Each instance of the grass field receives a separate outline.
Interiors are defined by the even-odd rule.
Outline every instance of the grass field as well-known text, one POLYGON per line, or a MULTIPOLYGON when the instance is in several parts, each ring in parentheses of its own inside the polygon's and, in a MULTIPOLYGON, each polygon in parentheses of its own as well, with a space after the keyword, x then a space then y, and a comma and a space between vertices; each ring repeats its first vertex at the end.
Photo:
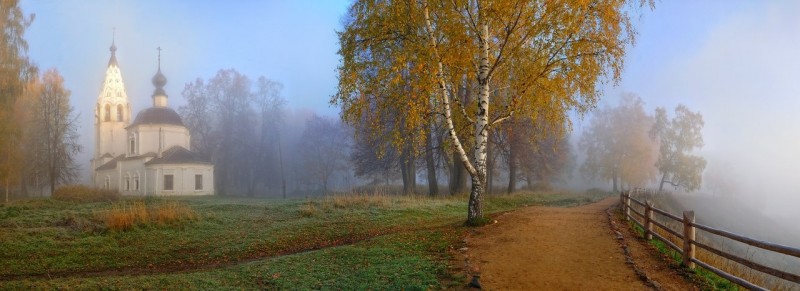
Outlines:
MULTIPOLYGON (((223 286, 239 288, 343 289, 428 289, 463 280, 448 270, 449 249, 460 242, 466 230, 461 225, 465 217, 466 197, 379 196, 355 195, 306 200, 268 200, 215 197, 187 198, 127 199, 116 202, 77 203, 45 199, 22 201, 0 206, 0 289, 57 288, 204 288, 223 286), (105 219, 110 211, 125 209, 125 205, 142 205, 147 209, 155 209, 162 205, 171 205, 192 213, 189 218, 168 221, 148 220, 123 230, 109 227, 105 219)), ((524 193, 488 197, 485 203, 486 213, 493 213, 530 205, 570 206, 583 204, 605 198, 605 193, 524 193)))

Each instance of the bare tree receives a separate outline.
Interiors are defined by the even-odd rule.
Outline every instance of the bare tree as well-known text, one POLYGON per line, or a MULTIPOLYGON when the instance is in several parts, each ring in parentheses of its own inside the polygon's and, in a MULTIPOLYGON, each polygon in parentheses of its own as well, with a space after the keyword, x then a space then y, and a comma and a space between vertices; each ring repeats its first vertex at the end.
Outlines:
POLYGON ((285 198, 286 192, 286 183, 280 132, 283 122, 283 113, 285 101, 281 96, 282 84, 261 76, 254 82, 248 77, 233 69, 221 70, 206 82, 200 78, 186 85, 182 93, 188 103, 178 109, 186 124, 192 131, 192 144, 194 149, 215 163, 215 177, 218 192, 222 194, 244 193, 251 197, 264 190, 279 188, 285 198))
POLYGON ((306 123, 306 127, 297 146, 303 157, 302 163, 307 174, 317 181, 320 191, 325 195, 329 190, 329 183, 332 177, 336 172, 347 168, 347 158, 350 146, 348 137, 350 134, 342 123, 332 118, 320 116, 315 114, 308 119, 306 123))
POLYGON ((81 147, 78 142, 77 125, 77 118, 73 113, 73 109, 69 103, 70 91, 64 87, 64 79, 56 69, 49 69, 43 74, 40 93, 34 106, 35 113, 33 119, 33 136, 42 146, 45 152, 43 160, 51 195, 55 190, 56 186, 72 182, 78 177, 79 169, 75 161, 75 155, 81 151, 81 147))

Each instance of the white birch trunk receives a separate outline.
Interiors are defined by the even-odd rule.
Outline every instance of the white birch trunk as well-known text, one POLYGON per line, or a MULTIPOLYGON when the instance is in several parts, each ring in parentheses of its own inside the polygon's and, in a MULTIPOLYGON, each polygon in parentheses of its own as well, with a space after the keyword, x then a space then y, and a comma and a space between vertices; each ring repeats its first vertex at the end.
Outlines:
POLYGON ((480 222, 479 220, 483 218, 482 207, 482 197, 486 190, 487 182, 486 178, 487 170, 487 153, 489 125, 489 70, 488 25, 484 22, 485 14, 479 5, 478 8, 478 18, 480 33, 479 39, 480 43, 480 60, 477 78, 479 89, 477 101, 478 111, 475 121, 475 146, 474 150, 476 169, 476 174, 472 176, 472 189, 470 195, 468 218, 468 223, 474 224, 480 222))
POLYGON ((460 159, 471 176, 477 175, 477 171, 470 161, 467 154, 462 145, 457 135, 455 130, 451 111, 449 91, 447 89, 444 74, 443 65, 439 54, 435 36, 433 34, 433 30, 430 19, 427 3, 427 1, 424 2, 424 14, 427 31, 427 35, 437 63, 437 71, 436 75, 437 79, 437 83, 442 93, 445 119, 448 133, 454 145, 460 159))
POLYGON ((475 121, 475 136, 476 144, 474 150, 475 165, 472 164, 455 131, 452 117, 449 94, 444 77, 444 71, 430 19, 427 2, 423 2, 423 8, 429 42, 437 62, 437 81, 439 88, 442 92, 445 120, 449 134, 460 159, 470 174, 472 182, 472 187, 469 200, 467 224, 480 224, 483 217, 482 208, 482 196, 486 191, 486 165, 489 124, 489 87, 488 30, 488 26, 484 21, 484 13, 478 5, 479 18, 481 59, 478 75, 479 91, 478 102, 478 114, 475 121))

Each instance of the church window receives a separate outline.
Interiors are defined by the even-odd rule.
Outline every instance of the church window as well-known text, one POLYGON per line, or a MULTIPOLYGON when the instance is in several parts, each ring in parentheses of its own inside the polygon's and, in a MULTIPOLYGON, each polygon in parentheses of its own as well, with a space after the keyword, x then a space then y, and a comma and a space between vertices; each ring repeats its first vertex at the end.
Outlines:
POLYGON ((133 137, 130 138, 129 153, 131 154, 135 154, 135 138, 133 137))
POLYGON ((173 182, 174 176, 170 174, 166 175, 164 175, 164 190, 173 190, 174 188, 173 182))
POLYGON ((195 190, 202 190, 203 186, 203 176, 201 175, 195 175, 195 190))
POLYGON ((110 189, 110 178, 111 177, 107 176, 105 178, 104 188, 106 189, 110 189))
POLYGON ((139 178, 138 173, 137 176, 134 177, 134 190, 138 191, 140 189, 139 178))
POLYGON ((122 121, 123 119, 123 107, 122 105, 118 105, 117 108, 117 121, 122 121))
POLYGON ((131 185, 130 181, 130 177, 128 176, 126 176, 125 183, 125 189, 126 191, 130 191, 131 190, 130 183, 131 185))
POLYGON ((111 115, 111 109, 110 105, 107 104, 105 107, 105 115, 104 120, 106 121, 110 121, 111 115))

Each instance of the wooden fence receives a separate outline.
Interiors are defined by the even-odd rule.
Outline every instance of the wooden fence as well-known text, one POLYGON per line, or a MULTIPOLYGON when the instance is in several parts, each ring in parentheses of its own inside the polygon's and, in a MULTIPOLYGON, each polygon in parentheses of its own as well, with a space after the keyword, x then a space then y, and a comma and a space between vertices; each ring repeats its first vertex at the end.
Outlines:
POLYGON ((696 223, 694 211, 684 211, 682 218, 655 207, 650 200, 643 202, 631 197, 630 192, 624 191, 621 196, 622 211, 626 220, 630 220, 644 229, 645 237, 649 240, 655 237, 662 241, 669 247, 682 254, 682 260, 687 268, 693 269, 698 265, 728 280, 751 290, 768 290, 745 280, 726 272, 717 267, 696 258, 696 247, 699 247, 711 253, 738 263, 748 268, 796 283, 800 283, 800 274, 795 274, 773 268, 727 252, 697 241, 697 229, 723 238, 733 240, 762 249, 794 257, 800 259, 800 249, 758 240, 708 226, 696 223), (653 214, 658 214, 665 218, 683 224, 682 230, 673 229, 655 219, 653 214), (654 225, 682 240, 682 246, 677 245, 654 231, 654 225), (632 213, 642 219, 639 221, 632 213))

